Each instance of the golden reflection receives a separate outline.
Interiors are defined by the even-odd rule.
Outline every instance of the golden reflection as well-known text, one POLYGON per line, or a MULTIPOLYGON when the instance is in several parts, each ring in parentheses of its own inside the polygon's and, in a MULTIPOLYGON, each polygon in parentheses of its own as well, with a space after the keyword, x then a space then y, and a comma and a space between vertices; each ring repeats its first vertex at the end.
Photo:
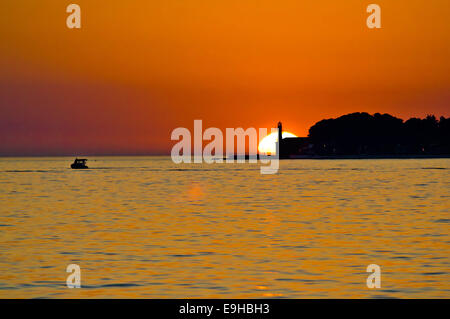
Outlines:
POLYGON ((368 298, 377 297, 438 298, 447 297, 449 288, 448 267, 450 253, 448 228, 450 160, 388 160, 282 161, 279 174, 265 177, 259 173, 259 166, 251 164, 184 165, 176 166, 167 158, 96 158, 96 165, 106 168, 78 173, 65 168, 71 159, 62 158, 40 159, 11 159, 0 159, 0 257, 0 297, 104 298, 257 298, 262 297, 315 298, 368 298), (380 264, 382 272, 382 289, 369 291, 366 286, 366 266, 372 263, 380 264), (82 275, 81 289, 68 289, 65 285, 67 264, 80 264, 82 275))

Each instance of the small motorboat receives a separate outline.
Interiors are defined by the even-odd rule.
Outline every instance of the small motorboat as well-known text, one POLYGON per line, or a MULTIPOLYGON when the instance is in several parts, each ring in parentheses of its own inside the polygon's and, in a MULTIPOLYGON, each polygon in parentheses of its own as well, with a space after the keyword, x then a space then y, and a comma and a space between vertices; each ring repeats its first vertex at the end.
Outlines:
POLYGON ((86 164, 87 159, 80 159, 76 158, 74 162, 71 164, 71 168, 74 169, 86 169, 89 167, 86 164))

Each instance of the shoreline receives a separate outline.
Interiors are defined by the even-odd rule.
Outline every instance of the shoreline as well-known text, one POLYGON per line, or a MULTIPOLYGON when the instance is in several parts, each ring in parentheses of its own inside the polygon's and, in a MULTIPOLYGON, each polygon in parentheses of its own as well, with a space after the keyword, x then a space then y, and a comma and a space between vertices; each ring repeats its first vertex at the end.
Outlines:
POLYGON ((450 158, 450 154, 448 155, 322 155, 324 156, 318 155, 294 155, 287 158, 280 158, 283 159, 440 159, 438 158, 446 159, 450 158))
MULTIPOLYGON (((309 160, 314 159, 314 160, 347 159, 400 159, 446 159, 450 158, 450 154, 446 155, 292 155, 288 157, 282 157, 278 159, 283 160, 298 160, 305 159, 309 160)), ((240 159, 249 160, 249 155, 241 156, 234 155, 234 158, 230 158, 224 157, 223 160, 231 159, 235 160, 240 159)), ((257 154, 256 158, 259 160, 261 155, 257 154)), ((273 159, 272 156, 266 156, 267 159, 273 159)))

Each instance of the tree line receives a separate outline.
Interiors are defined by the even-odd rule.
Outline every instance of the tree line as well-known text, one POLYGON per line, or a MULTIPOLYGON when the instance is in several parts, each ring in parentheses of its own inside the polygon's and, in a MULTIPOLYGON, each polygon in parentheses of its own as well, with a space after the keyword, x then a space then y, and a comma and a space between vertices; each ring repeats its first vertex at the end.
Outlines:
POLYGON ((425 119, 411 118, 406 121, 388 114, 377 113, 373 115, 357 112, 339 117, 335 119, 325 119, 318 122, 310 128, 308 136, 315 154, 320 155, 450 155, 450 118, 442 117, 438 120, 434 115, 428 115, 425 119))

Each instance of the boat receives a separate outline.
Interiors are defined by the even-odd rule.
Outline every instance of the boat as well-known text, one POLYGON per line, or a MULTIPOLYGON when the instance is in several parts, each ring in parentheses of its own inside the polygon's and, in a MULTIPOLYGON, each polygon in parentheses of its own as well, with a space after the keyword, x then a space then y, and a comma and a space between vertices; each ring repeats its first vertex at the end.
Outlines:
POLYGON ((74 169, 86 169, 89 167, 86 164, 87 159, 79 159, 77 157, 71 165, 71 168, 74 169))

